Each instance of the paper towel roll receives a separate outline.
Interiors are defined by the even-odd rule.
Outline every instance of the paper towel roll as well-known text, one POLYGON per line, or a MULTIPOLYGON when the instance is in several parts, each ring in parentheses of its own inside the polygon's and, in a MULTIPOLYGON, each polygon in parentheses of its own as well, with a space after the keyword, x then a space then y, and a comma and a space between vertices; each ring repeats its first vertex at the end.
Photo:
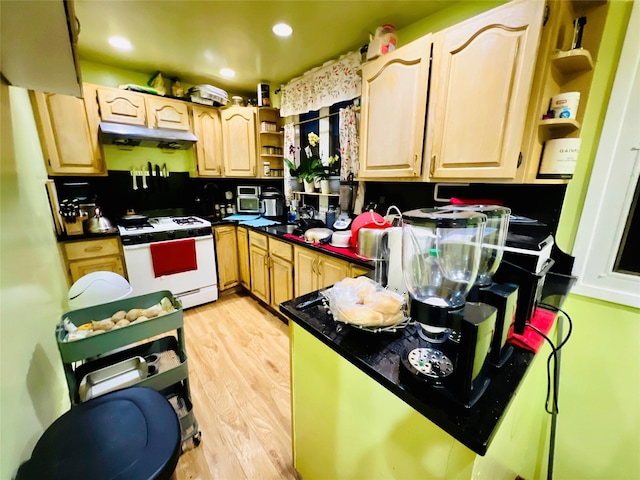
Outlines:
POLYGON ((388 237, 389 255, 387 279, 387 288, 400 293, 407 291, 403 277, 402 262, 402 227, 392 227, 388 229, 388 237))

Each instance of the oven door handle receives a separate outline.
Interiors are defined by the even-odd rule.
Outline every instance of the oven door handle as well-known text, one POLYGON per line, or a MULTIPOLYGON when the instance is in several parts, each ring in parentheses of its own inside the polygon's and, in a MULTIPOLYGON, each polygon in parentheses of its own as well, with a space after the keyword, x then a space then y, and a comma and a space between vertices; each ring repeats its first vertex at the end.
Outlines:
POLYGON ((137 250, 142 249, 149 248, 149 243, 145 243, 143 244, 127 245, 123 245, 123 250, 128 251, 137 250))
MULTIPOLYGON (((141 244, 127 245, 123 245, 123 250, 132 250, 149 248, 150 243, 143 243, 141 244)), ((213 234, 209 234, 207 235, 203 235, 196 237, 188 237, 193 238, 196 242, 206 240, 213 240, 213 234)), ((170 242, 175 240, 163 240, 163 242, 170 242)))

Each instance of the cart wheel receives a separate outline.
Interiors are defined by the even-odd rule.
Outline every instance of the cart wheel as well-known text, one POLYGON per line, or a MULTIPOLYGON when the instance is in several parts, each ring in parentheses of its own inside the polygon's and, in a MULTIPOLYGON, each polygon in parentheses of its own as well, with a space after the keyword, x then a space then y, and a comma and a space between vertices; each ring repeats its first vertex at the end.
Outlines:
POLYGON ((202 438, 201 440, 202 434, 203 433, 199 432, 193 437, 194 446, 197 447, 201 444, 202 438))

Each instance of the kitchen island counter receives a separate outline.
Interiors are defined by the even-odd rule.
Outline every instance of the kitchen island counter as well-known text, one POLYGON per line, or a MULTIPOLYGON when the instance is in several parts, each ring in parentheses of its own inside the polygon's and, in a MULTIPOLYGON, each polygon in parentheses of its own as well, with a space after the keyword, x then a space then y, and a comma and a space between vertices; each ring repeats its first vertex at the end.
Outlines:
POLYGON ((472 408, 466 409, 425 386, 405 383, 400 376, 400 359, 406 349, 413 346, 417 335, 415 325, 392 333, 373 333, 334 321, 323 304, 299 311, 295 305, 318 296, 318 291, 282 303, 279 310, 290 319, 294 455, 297 470, 306 478, 337 477, 344 478, 514 478, 517 474, 527 478, 538 478, 547 452, 550 417, 545 411, 547 345, 539 354, 517 347, 506 365, 492 377, 490 387, 472 408), (438 450, 444 457, 426 467, 425 460, 438 450), (313 450, 328 442, 326 456, 313 450), (497 467, 509 473, 503 477, 495 473, 497 467), (339 450, 343 453, 333 458, 326 458, 339 450), (432 467, 441 473, 433 474, 432 467))

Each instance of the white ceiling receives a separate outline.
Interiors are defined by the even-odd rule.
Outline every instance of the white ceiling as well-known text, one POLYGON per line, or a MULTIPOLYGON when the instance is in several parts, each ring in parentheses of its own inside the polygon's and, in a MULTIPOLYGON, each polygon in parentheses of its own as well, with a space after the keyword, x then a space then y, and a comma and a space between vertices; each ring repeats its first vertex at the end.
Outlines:
POLYGON ((229 94, 255 94, 257 83, 265 82, 277 86, 308 70, 349 51, 358 50, 369 41, 369 33, 384 23, 391 23, 400 29, 452 4, 449 0, 396 0, 376 1, 350 0, 322 1, 300 0, 263 1, 123 0, 75 0, 75 10, 81 26, 78 49, 81 59, 150 74, 159 70, 167 78, 178 77, 187 84, 211 84, 227 90, 229 94), (124 36, 132 42, 134 48, 128 52, 115 51, 107 42, 110 36, 124 36), (294 35, 285 39, 277 37, 271 32, 272 25, 284 21, 293 27, 294 35), (237 74, 231 81, 218 75, 222 67, 232 68, 237 74))

